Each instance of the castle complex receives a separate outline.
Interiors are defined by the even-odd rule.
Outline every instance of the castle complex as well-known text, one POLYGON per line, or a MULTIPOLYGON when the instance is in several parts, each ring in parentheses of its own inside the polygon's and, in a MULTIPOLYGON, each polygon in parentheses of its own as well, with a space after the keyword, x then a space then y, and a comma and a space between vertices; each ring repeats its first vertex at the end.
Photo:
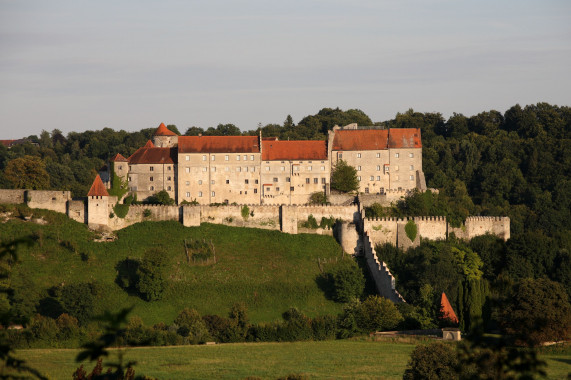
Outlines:
POLYGON ((153 138, 128 158, 118 154, 111 160, 114 174, 128 183, 129 192, 136 195, 139 200, 143 200, 164 189, 177 204, 193 202, 204 205, 215 203, 259 204, 307 204, 312 193, 321 192, 330 195, 331 173, 338 160, 344 160, 356 169, 361 193, 380 194, 390 191, 404 191, 416 188, 426 190, 424 175, 422 171, 422 149, 420 129, 388 129, 360 128, 355 124, 334 128, 329 134, 327 141, 280 141, 276 138, 257 136, 179 136, 161 124, 155 132, 153 138))

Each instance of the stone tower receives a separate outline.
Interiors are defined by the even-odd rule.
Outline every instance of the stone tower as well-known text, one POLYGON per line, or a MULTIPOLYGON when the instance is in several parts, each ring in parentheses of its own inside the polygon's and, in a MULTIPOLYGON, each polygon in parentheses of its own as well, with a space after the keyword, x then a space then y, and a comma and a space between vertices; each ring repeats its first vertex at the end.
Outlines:
POLYGON ((87 195, 88 201, 87 199, 88 205, 87 209, 88 213, 87 217, 88 227, 95 229, 100 229, 108 226, 109 211, 108 206, 109 195, 99 175, 97 175, 87 195))
POLYGON ((178 146, 178 135, 169 130, 162 122, 155 132, 153 136, 153 142, 155 147, 162 148, 170 148, 178 146))

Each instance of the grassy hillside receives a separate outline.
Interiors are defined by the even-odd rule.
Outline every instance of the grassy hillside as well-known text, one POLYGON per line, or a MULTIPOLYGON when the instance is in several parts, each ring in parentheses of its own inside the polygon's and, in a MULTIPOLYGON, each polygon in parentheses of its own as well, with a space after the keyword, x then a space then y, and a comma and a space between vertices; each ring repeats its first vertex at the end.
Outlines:
MULTIPOLYGON (((332 237, 312 235, 290 235, 272 231, 204 224, 200 227, 187 228, 176 222, 144 222, 117 232, 118 238, 115 242, 94 242, 95 234, 84 225, 73 221, 63 215, 43 210, 32 210, 34 218, 41 217, 48 223, 44 225, 14 217, 0 224, 0 239, 4 241, 30 235, 36 243, 30 247, 22 247, 19 252, 20 263, 14 266, 12 278, 32 289, 38 301, 47 296, 47 289, 65 284, 85 282, 96 282, 98 290, 96 313, 107 309, 114 310, 134 304, 135 308, 131 315, 139 315, 147 325, 162 321, 169 324, 183 307, 194 307, 202 314, 226 315, 233 302, 245 302, 252 322, 276 320, 289 307, 295 306, 310 316, 321 314, 338 314, 342 306, 326 299, 315 280, 319 273, 318 259, 331 261, 341 258, 341 248, 332 237), (140 258, 146 250, 156 246, 166 252, 169 263, 165 272, 168 278, 168 285, 164 299, 148 303, 133 295, 129 295, 115 283, 118 263, 127 258, 140 258), (189 242, 199 240, 213 241, 217 262, 208 264, 187 264, 183 241, 189 242)), ((3 209, 19 214, 11 205, 3 209)))

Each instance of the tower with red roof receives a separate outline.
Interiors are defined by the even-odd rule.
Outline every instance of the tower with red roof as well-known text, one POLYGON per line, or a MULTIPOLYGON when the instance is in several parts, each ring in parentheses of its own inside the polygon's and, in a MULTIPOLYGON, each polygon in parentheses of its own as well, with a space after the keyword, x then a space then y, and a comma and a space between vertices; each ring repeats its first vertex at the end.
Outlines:
POLYGON ((97 175, 87 195, 87 207, 88 213, 87 220, 89 228, 99 229, 108 225, 109 211, 109 195, 99 175, 97 175))
POLYGON ((178 135, 167 128, 164 123, 161 123, 155 132, 153 136, 153 142, 155 147, 162 148, 172 148, 178 146, 178 135))

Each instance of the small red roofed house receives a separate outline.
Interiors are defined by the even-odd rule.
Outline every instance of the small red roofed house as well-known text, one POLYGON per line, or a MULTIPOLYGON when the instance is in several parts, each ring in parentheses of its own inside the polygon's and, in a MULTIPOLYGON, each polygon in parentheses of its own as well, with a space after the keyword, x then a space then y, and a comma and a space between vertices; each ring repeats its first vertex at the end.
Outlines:
POLYGON ((443 292, 441 296, 441 304, 440 308, 441 314, 441 319, 446 320, 448 320, 456 324, 460 323, 445 293, 443 292))

